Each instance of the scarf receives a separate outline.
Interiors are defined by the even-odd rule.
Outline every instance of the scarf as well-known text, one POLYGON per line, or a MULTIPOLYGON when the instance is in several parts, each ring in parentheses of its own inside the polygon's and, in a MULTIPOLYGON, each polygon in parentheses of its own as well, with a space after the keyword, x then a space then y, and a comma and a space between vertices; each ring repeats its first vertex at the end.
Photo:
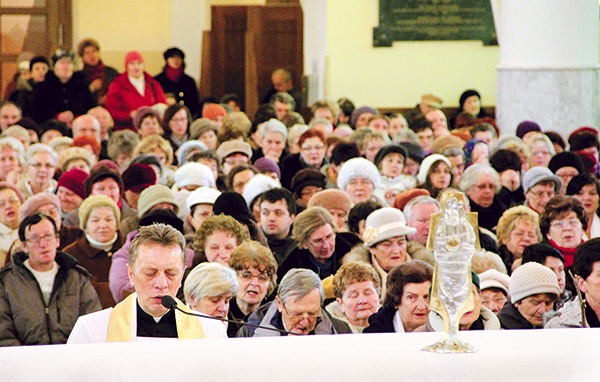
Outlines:
POLYGON ((167 65, 165 68, 165 73, 168 79, 173 82, 178 82, 178 81, 180 77, 183 73, 183 66, 178 69, 175 69, 167 65))
MULTIPOLYGON (((109 320, 106 342, 126 342, 135 341, 137 334, 137 315, 136 310, 137 294, 133 293, 120 303, 115 306, 111 313, 109 320)), ((202 325, 197 317, 187 315, 176 310, 175 312, 177 331, 179 339, 204 339, 205 337, 202 325)), ((186 311, 191 311, 180 301, 176 299, 179 308, 186 311)))
MULTIPOLYGON (((106 252, 109 252, 118 237, 118 233, 115 233, 114 237, 110 240, 107 242, 101 242, 94 240, 86 231, 85 236, 91 247, 102 250, 106 252)), ((108 256, 110 257, 113 253, 109 253, 108 256)))
MULTIPOLYGON (((564 265, 565 269, 569 267, 573 264, 574 257, 577 247, 571 248, 567 248, 559 246, 556 242, 551 239, 549 239, 549 241, 550 245, 558 250, 564 257, 564 265)), ((582 242, 583 244, 583 239, 582 242)))
POLYGON ((99 79, 102 81, 102 86, 98 93, 103 94, 107 93, 108 85, 105 71, 105 67, 104 63, 100 60, 96 66, 91 66, 84 63, 83 72, 90 78, 90 82, 99 79))

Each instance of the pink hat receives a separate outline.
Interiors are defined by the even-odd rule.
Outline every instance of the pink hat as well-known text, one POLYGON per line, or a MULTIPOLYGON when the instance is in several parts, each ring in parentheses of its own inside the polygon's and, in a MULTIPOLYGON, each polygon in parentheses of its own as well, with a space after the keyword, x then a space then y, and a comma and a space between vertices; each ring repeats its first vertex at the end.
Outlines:
POLYGON ((220 116, 224 117, 227 113, 225 109, 220 105, 218 104, 208 104, 204 106, 202 113, 202 117, 211 120, 213 120, 220 116))
POLYGON ((137 51, 131 51, 126 54, 124 62, 126 68, 128 64, 133 61, 139 61, 144 62, 144 60, 141 54, 137 51))

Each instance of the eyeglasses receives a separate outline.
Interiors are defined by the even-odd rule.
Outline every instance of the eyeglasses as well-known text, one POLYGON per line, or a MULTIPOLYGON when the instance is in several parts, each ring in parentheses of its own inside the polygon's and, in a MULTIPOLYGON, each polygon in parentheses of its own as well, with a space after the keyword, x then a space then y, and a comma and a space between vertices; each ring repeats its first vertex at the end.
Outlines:
POLYGON ((266 282, 270 281, 270 279, 268 275, 263 273, 256 275, 249 271, 240 271, 236 273, 238 274, 238 276, 247 281, 251 281, 252 279, 257 278, 259 282, 266 282))
POLYGON ((7 200, 0 200, 0 208, 4 208, 7 204, 11 204, 12 205, 17 203, 18 201, 19 203, 19 199, 18 199, 14 197, 11 197, 7 200))
POLYGON ((577 227, 581 225, 581 221, 579 219, 575 218, 571 218, 567 220, 562 220, 554 221, 550 223, 550 226, 556 228, 561 228, 561 229, 567 226, 567 225, 573 227, 577 227))
POLYGON ((322 316, 320 308, 318 312, 290 312, 284 304, 283 306, 286 314, 292 322, 297 322, 305 318, 309 320, 315 320, 321 317, 322 316))
POLYGON ((555 193, 554 191, 546 191, 548 192, 540 191, 529 191, 530 193, 536 197, 541 197, 546 196, 549 198, 550 198, 554 197, 555 193))
POLYGON ((45 234, 47 235, 39 236, 33 236, 27 239, 25 240, 33 244, 38 244, 43 240, 47 242, 49 242, 53 241, 57 238, 56 234, 45 234))
POLYGON ((325 146, 321 145, 317 146, 306 146, 301 148, 301 150, 305 152, 314 151, 321 151, 325 149, 325 146))

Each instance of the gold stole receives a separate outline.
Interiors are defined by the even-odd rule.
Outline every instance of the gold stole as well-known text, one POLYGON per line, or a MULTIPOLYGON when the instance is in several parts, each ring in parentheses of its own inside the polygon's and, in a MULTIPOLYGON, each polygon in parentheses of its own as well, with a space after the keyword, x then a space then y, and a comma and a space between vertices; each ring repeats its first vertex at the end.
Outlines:
MULTIPOLYGON (((111 314, 109 320, 106 342, 129 342, 136 338, 137 328, 137 310, 136 308, 137 294, 133 293, 120 303, 116 305, 111 314)), ((175 313, 177 330, 179 339, 204 339, 205 335, 203 330, 202 325, 197 317, 189 316, 176 310, 175 313)), ((179 308, 188 312, 191 311, 180 301, 176 299, 179 308)))

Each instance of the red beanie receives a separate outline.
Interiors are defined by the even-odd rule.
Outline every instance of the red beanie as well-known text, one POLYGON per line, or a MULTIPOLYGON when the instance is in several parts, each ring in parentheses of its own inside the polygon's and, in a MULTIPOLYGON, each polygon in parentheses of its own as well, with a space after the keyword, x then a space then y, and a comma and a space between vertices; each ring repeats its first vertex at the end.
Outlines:
POLYGON ((86 197, 84 186, 85 181, 89 175, 85 172, 79 169, 72 169, 62 174, 58 181, 57 188, 62 186, 73 192, 79 196, 83 199, 87 198, 86 197))
POLYGON ((218 117, 220 116, 224 117, 227 113, 226 111, 221 105, 217 104, 208 104, 204 106, 202 113, 202 118, 206 118, 210 120, 214 120, 218 117))
POLYGON ((131 51, 126 54, 124 62, 126 68, 128 64, 133 61, 139 61, 144 62, 144 60, 141 54, 137 51, 131 51))

